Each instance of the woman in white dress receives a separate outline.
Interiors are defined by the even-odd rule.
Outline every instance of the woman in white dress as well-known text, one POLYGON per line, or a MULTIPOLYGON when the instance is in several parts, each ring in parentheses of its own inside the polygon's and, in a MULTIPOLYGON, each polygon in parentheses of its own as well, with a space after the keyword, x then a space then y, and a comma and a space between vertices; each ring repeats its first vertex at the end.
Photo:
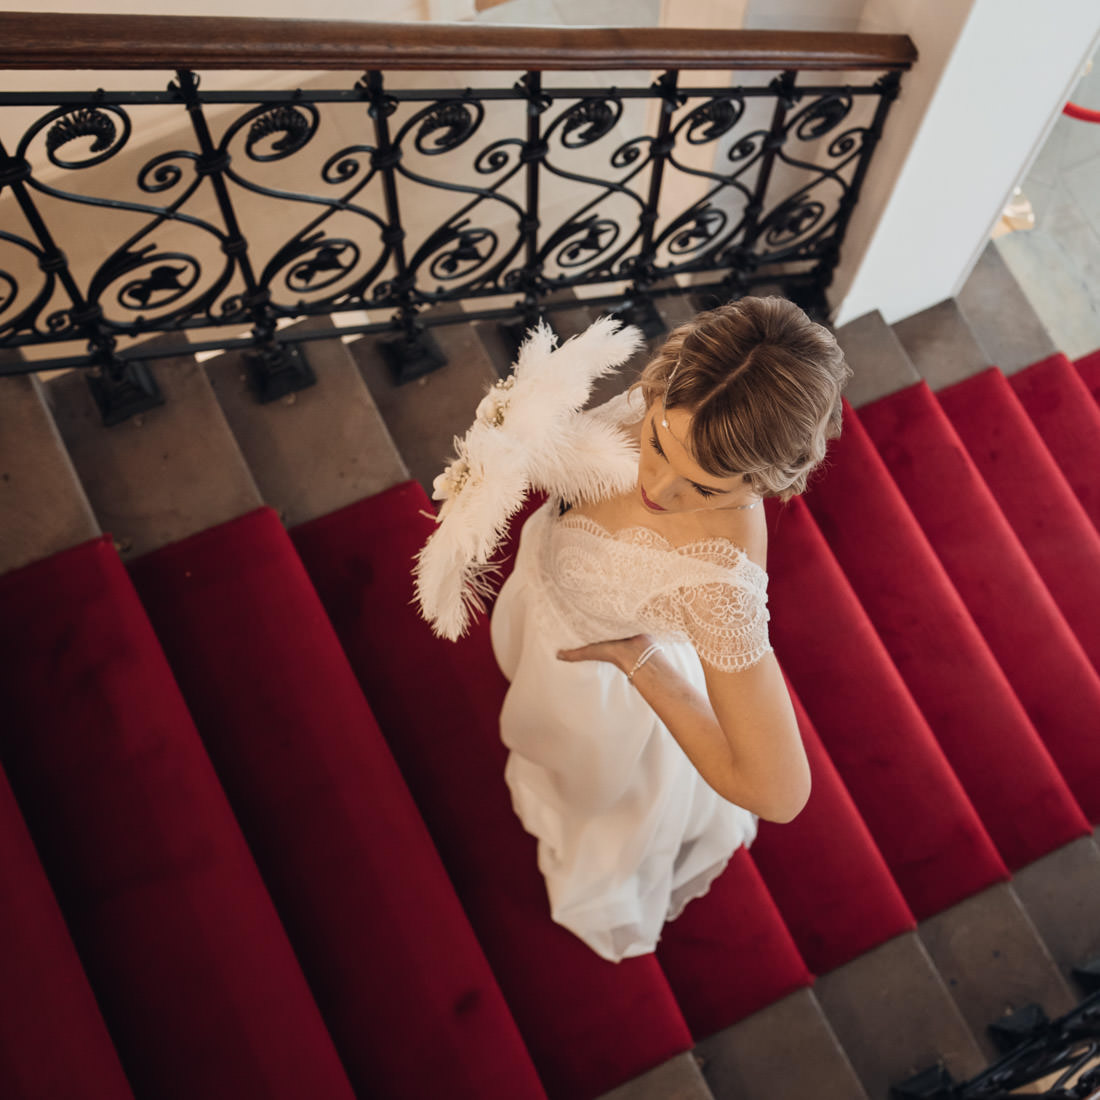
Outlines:
POLYGON ((767 635, 765 496, 787 499, 800 491, 840 427, 840 390, 850 373, 832 336, 785 299, 744 298, 677 328, 628 393, 587 415, 615 420, 638 446, 637 483, 626 491, 581 504, 552 499, 526 522, 514 567, 497 600, 491 621, 494 651, 510 686, 501 715, 501 732, 510 753, 506 774, 517 815, 536 838, 553 917, 609 961, 653 951, 665 923, 706 890, 737 848, 755 836, 756 818, 787 822, 805 805, 811 781, 790 701, 767 635))

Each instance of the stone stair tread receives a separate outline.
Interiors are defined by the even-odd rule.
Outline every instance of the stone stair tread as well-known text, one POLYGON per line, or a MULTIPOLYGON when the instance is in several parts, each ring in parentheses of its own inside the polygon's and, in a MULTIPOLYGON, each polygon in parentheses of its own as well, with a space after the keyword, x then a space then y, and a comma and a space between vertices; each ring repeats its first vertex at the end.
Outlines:
POLYGON ((991 240, 985 247, 974 268, 956 298, 959 307, 982 347, 989 353, 991 363, 999 366, 1004 373, 1011 374, 1054 353, 1057 347, 995 244, 991 240))
POLYGON ((978 1044, 916 933, 906 933, 818 979, 814 990, 831 1027, 839 1039, 871 1100, 887 1100, 889 1089, 931 1065, 943 1062, 957 1080, 971 1077, 986 1065, 978 1044))
POLYGON ((433 335, 447 358, 447 365, 425 376, 401 385, 395 383, 374 338, 367 338, 351 343, 348 347, 383 421, 412 478, 420 483, 430 495, 433 480, 453 458, 453 438, 465 432, 473 420, 477 405, 499 375, 477 335, 469 325, 442 325, 433 329, 433 335))
POLYGON ((699 1068, 698 1062, 691 1052, 685 1052, 601 1095, 597 1100, 724 1100, 723 1093, 716 1094, 711 1091, 699 1068))
POLYGON ((918 935, 985 1056, 992 1062, 1000 1053, 989 1035, 988 1026, 1007 1013, 1031 1003, 1039 1003, 1052 1019, 1070 1010, 1076 1001, 1074 993, 1054 962, 1010 884, 998 884, 921 923, 918 935))
POLYGON ((106 430, 85 379, 76 371, 55 378, 49 386, 54 418, 101 528, 113 534, 125 561, 236 517, 261 505, 259 493, 215 399, 202 367, 190 356, 161 360, 154 369, 166 403, 106 430))
POLYGON ((696 1045, 696 1055, 702 1062, 702 1073, 717 1100, 848 1100, 869 1100, 847 1056, 833 1032, 812 989, 800 990, 696 1045))
POLYGON ((100 534, 99 525, 49 410, 43 386, 34 375, 0 378, 0 510, 5 520, 0 525, 0 575, 86 541, 100 534))
POLYGON ((947 299, 912 316, 896 322, 891 326, 916 369, 932 389, 936 390, 964 379, 991 365, 993 361, 973 332, 955 300, 947 299))
POLYGON ((1100 956, 1100 847, 1095 836, 1088 836, 1072 842, 1016 873, 1013 885, 1049 952, 1064 974, 1068 976, 1075 967, 1100 956))
MULTIPOLYGON (((277 511, 286 526, 293 526, 319 517, 408 479, 408 471, 346 346, 334 332, 334 339, 306 341, 301 347, 317 378, 317 384, 270 403, 259 404, 248 385, 242 352, 234 350, 204 364, 212 388, 254 478, 262 499, 277 511)), ((314 318, 299 326, 313 331, 332 327, 326 318, 314 318)))
POLYGON ((854 374, 845 390, 845 396, 851 405, 856 408, 920 381, 921 376, 909 358, 893 330, 877 310, 857 318, 838 329, 835 335, 854 374))

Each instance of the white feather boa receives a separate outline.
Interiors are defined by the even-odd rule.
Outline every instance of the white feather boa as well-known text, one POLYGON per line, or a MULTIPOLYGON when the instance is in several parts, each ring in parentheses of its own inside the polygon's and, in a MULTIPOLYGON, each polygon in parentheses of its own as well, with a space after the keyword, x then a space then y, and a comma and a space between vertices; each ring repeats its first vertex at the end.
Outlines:
POLYGON ((581 413, 594 381, 626 362, 642 345, 641 332, 605 316, 557 349, 554 333, 543 323, 530 332, 519 352, 512 374, 492 387, 477 408, 476 419, 464 436, 455 439, 456 458, 433 483, 433 498, 442 501, 435 530, 417 556, 414 570, 417 605, 437 635, 455 641, 467 631, 472 613, 483 610, 497 569, 489 560, 530 489, 573 502, 593 500, 631 487, 637 476, 638 449, 616 425, 604 418, 581 413))

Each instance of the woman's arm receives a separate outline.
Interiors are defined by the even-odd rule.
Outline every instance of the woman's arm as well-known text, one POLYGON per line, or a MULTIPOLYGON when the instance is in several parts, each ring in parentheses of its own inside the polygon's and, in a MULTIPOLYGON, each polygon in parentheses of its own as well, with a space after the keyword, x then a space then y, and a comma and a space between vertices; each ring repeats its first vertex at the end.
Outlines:
MULTIPOLYGON (((635 672, 632 683, 667 727, 706 782, 724 798, 770 821, 790 822, 803 808, 810 793, 810 774, 790 699, 774 655, 769 653, 745 671, 721 672, 703 664, 707 689, 705 696, 685 680, 660 650, 635 672)), ((559 658, 567 661, 604 660, 628 673, 651 640, 646 634, 631 638, 599 643, 559 653, 559 658)))

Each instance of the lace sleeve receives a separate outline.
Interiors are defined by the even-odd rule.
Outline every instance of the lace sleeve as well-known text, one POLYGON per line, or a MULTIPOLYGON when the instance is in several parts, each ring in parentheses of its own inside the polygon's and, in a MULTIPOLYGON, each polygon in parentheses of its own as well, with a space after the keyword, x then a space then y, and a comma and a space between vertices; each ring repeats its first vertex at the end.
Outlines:
POLYGON ((768 633, 769 613, 767 609, 766 576, 762 572, 759 582, 754 578, 742 578, 742 583, 719 582, 705 583, 682 589, 678 592, 679 614, 683 628, 702 661, 723 672, 741 671, 754 665, 772 650, 768 633))

